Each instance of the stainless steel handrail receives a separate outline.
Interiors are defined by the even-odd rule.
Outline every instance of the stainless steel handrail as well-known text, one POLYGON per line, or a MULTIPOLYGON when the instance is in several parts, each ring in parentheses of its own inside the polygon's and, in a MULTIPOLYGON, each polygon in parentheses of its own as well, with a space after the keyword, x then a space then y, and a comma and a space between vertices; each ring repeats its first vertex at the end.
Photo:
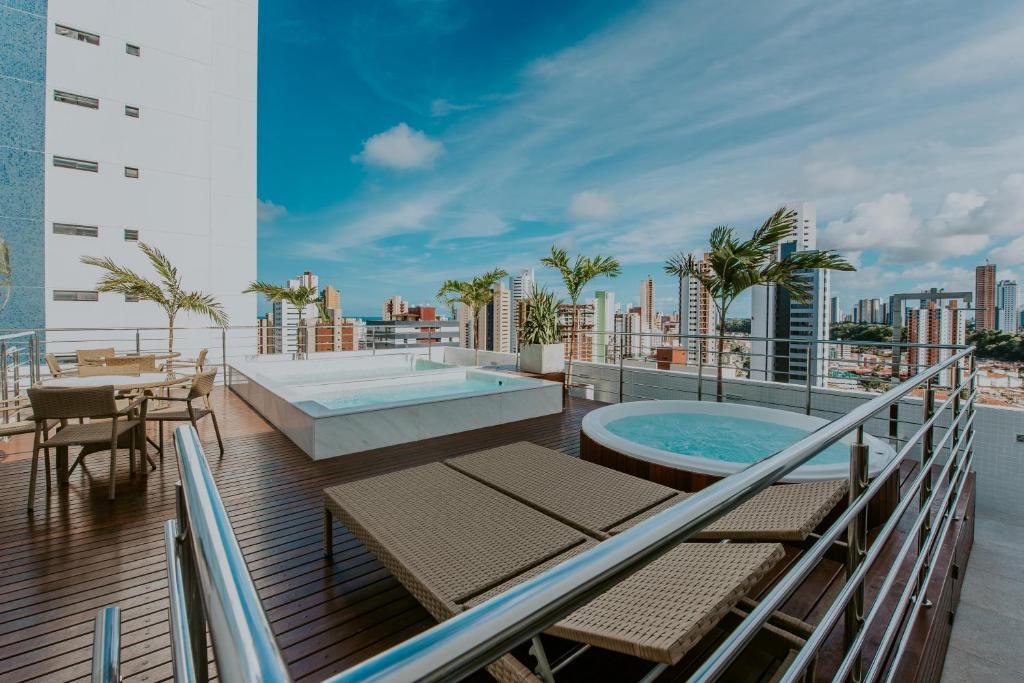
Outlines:
MULTIPOLYGON (((179 514, 184 516, 173 529, 169 525, 167 531, 176 543, 187 543, 193 555, 194 567, 184 567, 176 580, 183 591, 173 599, 172 606, 185 607, 182 603, 194 590, 200 595, 205 620, 208 624, 219 678, 226 681, 290 681, 288 672, 208 466, 196 431, 191 425, 175 428, 174 437, 181 480, 179 514), (193 568, 197 585, 189 586, 181 581, 193 568)), ((193 643, 200 643, 205 656, 206 635, 197 639, 196 623, 190 625, 193 643)), ((189 665, 186 661, 175 661, 175 672, 189 665)), ((197 664, 204 661, 206 656, 197 657, 193 646, 192 656, 197 664)), ((199 680, 205 680, 205 671, 192 670, 199 680)), ((179 643, 173 648, 176 653, 180 650, 179 643)), ((182 636, 180 628, 174 635, 182 636)))
MULTIPOLYGON (((601 592, 643 566, 780 479, 858 427, 880 411, 908 396, 919 386, 973 354, 973 346, 960 352, 867 402, 788 447, 734 475, 720 481, 667 510, 569 560, 328 680, 334 683, 377 681, 428 681, 457 680, 487 664, 549 626, 601 592)), ((709 675, 742 649, 735 631, 701 670, 709 675)))
POLYGON ((107 606, 100 610, 95 620, 92 656, 92 664, 91 679, 92 683, 119 683, 121 679, 120 669, 121 665, 120 656, 121 623, 120 610, 117 606, 107 606))

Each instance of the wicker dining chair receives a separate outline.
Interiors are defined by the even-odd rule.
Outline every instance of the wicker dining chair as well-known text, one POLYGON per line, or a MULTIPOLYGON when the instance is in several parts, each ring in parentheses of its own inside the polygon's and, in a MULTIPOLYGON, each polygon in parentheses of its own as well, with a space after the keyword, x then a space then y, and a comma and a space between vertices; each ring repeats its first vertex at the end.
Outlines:
POLYGON ((78 365, 91 361, 97 361, 115 355, 115 350, 112 346, 107 348, 87 349, 82 349, 76 350, 76 361, 78 365))
POLYGON ((139 364, 137 363, 114 365, 81 365, 79 368, 79 376, 82 377, 124 375, 138 376, 141 371, 139 364))
POLYGON ((115 499, 116 479, 116 456, 118 447, 126 447, 129 451, 130 470, 134 474, 134 461, 138 436, 145 419, 146 396, 140 396, 119 410, 113 386, 68 388, 38 386, 29 389, 28 394, 35 422, 35 432, 29 489, 28 510, 33 510, 40 449, 45 453, 47 482, 49 486, 49 449, 53 448, 66 459, 68 446, 83 446, 82 452, 67 473, 57 473, 65 476, 79 464, 87 453, 105 450, 110 451, 109 486, 109 500, 115 499), (51 436, 47 436, 47 426, 52 419, 60 422, 60 428, 51 436), (74 423, 69 420, 87 420, 91 421, 74 423))
POLYGON ((205 363, 209 352, 209 348, 202 348, 194 359, 177 358, 169 359, 164 366, 168 369, 179 368, 189 368, 194 369, 196 373, 205 371, 205 363))
POLYGON ((207 371, 199 372, 193 376, 187 394, 183 396, 161 396, 156 400, 168 402, 167 407, 150 411, 146 415, 147 422, 157 422, 159 426, 158 451, 162 460, 164 445, 164 422, 189 422, 198 430, 197 421, 207 416, 211 418, 219 446, 220 454, 224 455, 224 447, 215 413, 209 403, 208 398, 214 386, 217 368, 207 371), (193 403, 198 399, 204 399, 204 406, 193 403))
POLYGON ((51 353, 45 353, 44 358, 50 374, 54 378, 70 376, 73 376, 77 374, 77 370, 72 368, 63 368, 60 364, 55 354, 51 353))

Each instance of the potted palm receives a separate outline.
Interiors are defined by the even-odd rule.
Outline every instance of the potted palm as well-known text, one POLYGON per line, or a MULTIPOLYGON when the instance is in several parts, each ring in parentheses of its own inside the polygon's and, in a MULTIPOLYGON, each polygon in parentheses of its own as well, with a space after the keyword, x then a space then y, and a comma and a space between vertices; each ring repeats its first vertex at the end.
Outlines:
POLYGON ((479 360, 480 338, 478 312, 489 304, 494 298, 494 289, 498 282, 509 274, 499 267, 489 272, 466 281, 452 280, 445 281, 438 290, 437 299, 446 303, 450 307, 457 305, 465 306, 469 314, 470 325, 472 340, 472 348, 476 350, 477 364, 479 360))
POLYGON ((773 284, 786 290, 794 300, 807 304, 811 297, 803 272, 814 269, 853 271, 854 267, 836 252, 823 250, 796 251, 779 260, 779 245, 793 234, 796 227, 796 211, 782 207, 757 228, 749 240, 741 241, 735 237, 735 230, 728 226, 718 226, 711 232, 708 264, 703 266, 692 254, 680 254, 668 260, 665 265, 666 272, 681 277, 694 277, 707 291, 713 300, 718 316, 719 329, 717 337, 717 401, 723 401, 723 355, 726 331, 726 317, 728 309, 738 296, 752 286, 773 284))
POLYGON ((97 291, 118 293, 141 300, 155 303, 166 313, 168 324, 168 352, 173 354, 174 340, 174 328, 177 316, 182 312, 196 314, 207 318, 218 327, 227 327, 228 318, 221 304, 212 295, 196 290, 190 291, 183 289, 181 277, 177 269, 160 250, 140 241, 137 246, 145 255, 159 277, 158 281, 148 279, 128 267, 119 265, 108 257, 82 256, 81 263, 94 266, 105 271, 97 285, 97 291))
POLYGON ((557 310, 559 303, 551 292, 534 285, 526 306, 525 317, 520 326, 519 355, 520 370, 527 372, 544 375, 562 371, 565 355, 565 344, 561 341, 557 321, 557 310))
MULTIPOLYGON (((286 286, 282 286, 262 281, 256 281, 251 283, 243 293, 262 293, 271 303, 282 301, 289 303, 298 311, 299 318, 296 323, 296 351, 293 355, 294 359, 304 359, 308 351, 308 338, 307 329, 309 322, 302 317, 307 306, 318 303, 320 296, 316 288, 305 285, 300 285, 294 288, 286 286)), ((281 319, 282 335, 284 334, 285 321, 281 319)), ((318 305, 317 318, 320 314, 320 309, 318 305)))
POLYGON ((622 272, 619 262, 613 257, 596 256, 592 257, 577 255, 574 262, 570 263, 566 250, 552 246, 550 254, 540 260, 542 264, 559 271, 572 304, 571 330, 569 337, 569 345, 568 364, 565 381, 567 387, 572 385, 572 363, 577 342, 578 316, 578 302, 585 286, 594 279, 601 276, 616 277, 622 272))

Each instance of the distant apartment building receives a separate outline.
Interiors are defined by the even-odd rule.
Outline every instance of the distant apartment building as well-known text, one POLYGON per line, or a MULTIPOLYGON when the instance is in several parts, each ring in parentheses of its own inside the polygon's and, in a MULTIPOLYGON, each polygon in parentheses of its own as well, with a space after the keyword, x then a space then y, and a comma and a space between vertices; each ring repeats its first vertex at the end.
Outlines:
POLYGON ((640 301, 641 326, 644 331, 652 331, 657 329, 656 312, 656 300, 655 283, 649 274, 648 278, 641 282, 640 301))
MULTIPOLYGON (((316 327, 319 321, 319 310, 315 303, 307 304, 300 310, 288 301, 275 301, 273 305, 272 318, 274 322, 274 345, 276 353, 299 353, 299 324, 303 325, 305 338, 307 342, 307 350, 315 351, 316 327)), ((315 290, 319 289, 319 277, 308 270, 301 275, 288 281, 288 288, 297 289, 302 286, 315 290)))
POLYGON ((379 349, 402 348, 413 346, 456 346, 460 344, 459 322, 455 321, 438 319, 435 308, 428 306, 415 306, 391 320, 370 320, 365 322, 366 340, 371 347, 379 349))
POLYGON ((829 316, 830 324, 834 324, 842 321, 842 314, 840 308, 839 309, 838 297, 832 296, 829 301, 829 316))
MULTIPOLYGON (((249 325, 256 317, 256 296, 241 293, 256 276, 256 146, 257 2, 168 0, 145 4, 51 0, 0 4, 0 34, 0 82, 3 106, 0 127, 12 135, 0 135, 0 157, 4 158, 0 196, 0 218, 15 270, 10 302, 0 314, 1 328, 166 326, 167 319, 157 306, 96 290, 99 270, 79 262, 83 255, 105 256, 148 275, 153 271, 138 247, 140 240, 161 249, 178 268, 185 287, 213 294, 234 324, 249 325)), ((210 344, 220 333, 187 333, 186 327, 209 325, 205 319, 181 315, 179 345, 210 344)), ((106 334, 118 348, 134 347, 134 332, 106 334)), ((63 337, 57 332, 47 335, 52 346, 63 337)))
POLYGON ((510 350, 515 353, 518 349, 519 333, 525 311, 525 303, 531 295, 535 282, 534 269, 525 269, 517 275, 509 276, 509 287, 511 300, 510 305, 510 350))
POLYGON ((326 285, 323 289, 321 294, 324 304, 324 308, 327 310, 336 310, 340 312, 342 310, 341 297, 340 291, 330 285, 326 285))
POLYGON ((595 305, 591 303, 582 303, 575 306, 577 335, 572 337, 574 305, 570 303, 558 304, 558 324, 563 333, 563 337, 566 345, 565 352, 567 360, 570 356, 575 360, 594 361, 595 319, 595 305))
POLYGON ((636 358, 642 355, 640 328, 641 328, 641 316, 639 307, 627 307, 625 311, 617 312, 615 316, 615 332, 620 341, 618 345, 625 358, 636 358))
POLYGON ((884 308, 881 300, 877 298, 860 299, 854 309, 855 316, 853 322, 868 324, 883 324, 885 320, 884 308))
POLYGON ((996 295, 996 265, 987 263, 976 267, 975 298, 975 327, 979 330, 997 330, 996 311, 997 306, 996 295))
POLYGON ((999 331, 1014 333, 1020 329, 1020 318, 1018 314, 1018 286, 1016 281, 1010 280, 1002 280, 997 283, 996 297, 997 315, 997 327, 999 331))
POLYGON ((408 313, 409 307, 408 303, 400 296, 396 295, 385 301, 382 306, 382 320, 391 320, 398 319, 398 317, 408 313))
POLYGON ((366 322, 360 319, 349 318, 342 321, 340 328, 340 347, 336 350, 343 351, 357 351, 365 347, 366 335, 366 322))
POLYGON ((276 340, 274 326, 273 314, 268 312, 266 315, 257 319, 257 353, 261 354, 276 353, 276 340))
POLYGON ((591 302, 594 307, 595 314, 594 327, 595 333, 593 337, 594 341, 593 358, 596 362, 613 362, 617 361, 616 350, 615 325, 615 297, 614 292, 603 290, 595 291, 595 298, 591 302))
MULTIPOLYGON (((716 363, 715 345, 712 341, 700 339, 704 336, 717 334, 719 322, 716 307, 710 294, 696 277, 687 276, 682 278, 682 309, 680 313, 680 333, 684 336, 683 343, 687 358, 695 363, 700 355, 706 365, 716 363)), ((704 273, 710 269, 709 256, 706 252, 697 264, 704 273)))
POLYGON ((486 350, 509 353, 512 349, 512 301, 510 289, 503 282, 498 282, 494 289, 494 296, 482 312, 485 316, 487 324, 482 327, 486 336, 486 350))
MULTIPOLYGON (((951 300, 945 307, 935 301, 929 301, 925 307, 909 310, 907 321, 908 342, 912 344, 961 345, 966 341, 966 321, 965 312, 957 306, 957 300, 951 300)), ((946 348, 911 346, 908 353, 908 374, 914 374, 929 366, 942 362, 954 354, 956 349, 946 348)), ((951 380, 951 370, 947 369, 940 373, 938 380, 940 385, 950 386, 951 380)))
MULTIPOLYGON (((773 285, 754 286, 752 293, 752 336, 779 340, 754 340, 751 345, 750 378, 792 383, 805 383, 809 378, 815 386, 823 386, 827 378, 827 360, 822 346, 814 341, 828 339, 830 331, 829 304, 830 297, 830 271, 814 269, 798 272, 808 294, 807 303, 794 298, 784 289, 773 285)), ((782 260, 792 253, 816 249, 816 213, 813 204, 801 203, 788 206, 796 211, 796 223, 790 236, 780 243, 776 257, 782 260)))

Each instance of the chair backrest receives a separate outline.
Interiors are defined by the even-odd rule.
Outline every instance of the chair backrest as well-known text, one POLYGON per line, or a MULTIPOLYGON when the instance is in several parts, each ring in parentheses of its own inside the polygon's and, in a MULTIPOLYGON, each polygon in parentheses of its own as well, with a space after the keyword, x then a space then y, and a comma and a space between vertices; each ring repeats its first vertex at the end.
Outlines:
POLYGON ((44 358, 51 375, 55 377, 61 374, 63 371, 56 357, 53 353, 45 353, 44 358))
POLYGON ((206 358, 208 354, 209 349, 203 348, 199 353, 196 360, 196 366, 199 371, 203 371, 205 368, 205 364, 206 358))
POLYGON ((106 366, 111 367, 119 366, 124 367, 136 365, 141 372, 156 372, 156 362, 155 355, 149 354, 150 355, 128 356, 111 356, 104 359, 106 366))
POLYGON ((76 351, 76 359, 79 364, 83 363, 83 361, 96 360, 102 359, 111 356, 115 356, 115 350, 112 346, 108 348, 86 349, 80 349, 76 351))
POLYGON ((79 368, 79 377, 125 375, 138 376, 140 373, 140 367, 137 362, 132 364, 110 365, 81 365, 79 368))
POLYGON ((193 376, 192 382, 188 396, 189 400, 195 398, 208 396, 213 389, 218 368, 214 368, 210 370, 197 373, 193 376))
POLYGON ((40 386, 27 389, 35 420, 111 417, 117 412, 113 386, 91 387, 50 387, 40 386))

